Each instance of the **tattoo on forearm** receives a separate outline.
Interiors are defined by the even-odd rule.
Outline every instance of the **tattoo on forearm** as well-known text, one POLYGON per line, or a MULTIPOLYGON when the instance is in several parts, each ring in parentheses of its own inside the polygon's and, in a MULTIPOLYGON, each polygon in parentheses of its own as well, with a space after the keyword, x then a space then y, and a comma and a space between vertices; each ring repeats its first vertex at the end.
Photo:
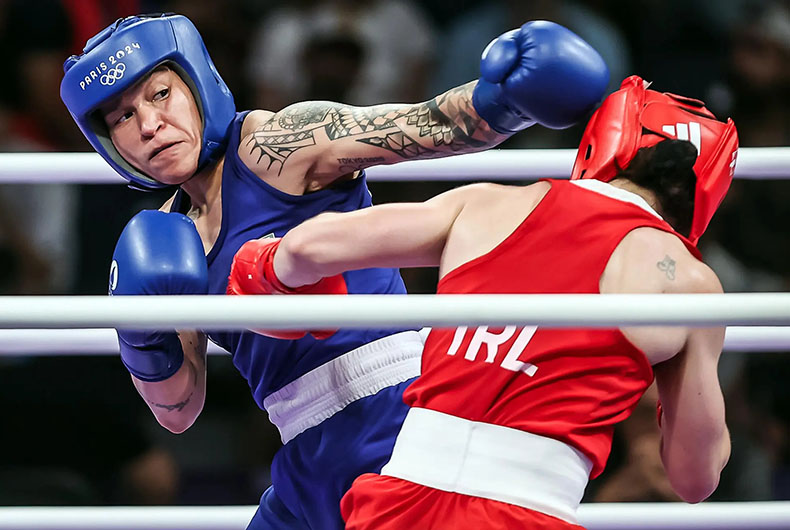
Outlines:
POLYGON ((666 255, 664 259, 656 264, 658 269, 664 272, 669 280, 675 280, 675 268, 676 262, 670 256, 666 255))
MULTIPOLYGON (((256 154, 258 165, 264 161, 268 170, 278 163, 280 173, 289 156, 299 149, 316 145, 316 132, 323 132, 330 142, 350 138, 355 141, 378 147, 395 154, 405 160, 434 158, 456 153, 479 151, 505 138, 491 130, 472 108, 473 82, 451 90, 427 102, 413 105, 382 105, 360 108, 335 103, 318 101, 298 103, 280 111, 253 133, 247 144, 251 154, 256 154)), ((358 169, 386 161, 383 156, 346 159, 338 159, 341 168, 358 169)))
POLYGON ((191 400, 194 391, 184 400, 180 402, 173 404, 165 404, 150 402, 153 407, 164 409, 168 412, 176 411, 181 412, 184 408, 191 400))
MULTIPOLYGON (((174 404, 167 404, 157 403, 153 401, 148 401, 152 407, 164 409, 168 412, 176 411, 181 412, 191 400, 194 394, 194 389, 184 400, 174 404)), ((192 373, 193 385, 197 387, 198 378, 198 374, 197 370, 193 370, 192 373)), ((189 339, 186 339, 191 347, 194 343, 189 339)), ((183 333, 178 332, 179 337, 183 337, 183 333)))

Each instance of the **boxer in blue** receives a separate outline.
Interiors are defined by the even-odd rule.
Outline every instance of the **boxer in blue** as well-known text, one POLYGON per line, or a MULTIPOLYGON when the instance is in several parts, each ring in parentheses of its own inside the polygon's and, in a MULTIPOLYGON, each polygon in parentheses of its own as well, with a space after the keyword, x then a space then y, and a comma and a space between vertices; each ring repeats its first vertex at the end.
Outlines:
MULTIPOLYGON (((535 123, 554 128, 567 127, 586 115, 602 97, 609 73, 599 54, 569 30, 549 22, 530 22, 497 38, 482 54, 481 78, 422 103, 383 105, 361 108, 330 102, 301 102, 276 112, 257 110, 237 113, 232 95, 214 67, 195 27, 182 15, 122 18, 88 41, 83 54, 66 59, 60 97, 91 144, 131 186, 140 189, 177 188, 160 211, 141 211, 125 228, 116 246, 110 277, 110 294, 225 294, 232 259, 244 242, 266 236, 281 237, 291 228, 323 211, 349 211, 372 205, 364 174, 365 167, 484 150, 535 123)), ((230 352, 236 367, 247 380, 256 403, 267 411, 285 443, 272 462, 272 487, 265 492, 249 528, 343 528, 338 502, 358 474, 378 471, 387 461, 407 409, 400 395, 419 372, 422 342, 416 329, 371 329, 330 332, 259 331, 254 332, 118 330, 121 357, 134 383, 161 425, 174 432, 185 431, 201 412, 205 395, 206 337, 230 352)), ((368 269, 345 273, 341 282, 324 282, 305 291, 316 293, 406 293, 397 269, 368 269)), ((255 294, 238 288, 231 294, 255 294)))

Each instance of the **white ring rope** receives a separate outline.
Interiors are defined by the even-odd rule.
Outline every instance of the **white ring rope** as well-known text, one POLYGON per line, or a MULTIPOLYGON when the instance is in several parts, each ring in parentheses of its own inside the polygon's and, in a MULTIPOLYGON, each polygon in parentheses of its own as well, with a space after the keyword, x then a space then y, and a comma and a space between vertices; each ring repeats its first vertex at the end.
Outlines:
MULTIPOLYGON (((99 329, 0 329, 0 355, 26 356, 41 355, 106 355, 119 354, 116 330, 107 328, 99 329)), ((790 351, 790 327, 769 327, 765 326, 743 327, 727 327, 724 345, 724 352, 755 352, 790 351)), ((208 354, 228 354, 225 350, 209 342, 208 347, 208 354)))
MULTIPOLYGON (((244 530, 257 506, 196 507, 12 507, 0 508, 0 530, 180 530, 186 528, 193 530, 244 530)), ((790 527, 790 502, 742 502, 720 503, 711 502, 695 505, 680 503, 583 503, 578 512, 580 523, 590 530, 687 530, 691 529, 724 530, 785 530, 790 527)))
MULTIPOLYGON (((430 180, 466 181, 471 180, 512 180, 546 178, 568 178, 575 158, 575 149, 536 149, 518 150, 498 149, 483 152, 429 160, 407 161, 390 166, 376 166, 367 170, 368 178, 375 181, 430 180)), ((0 183, 55 183, 120 184, 126 182, 96 153, 0 153, 0 183)), ((736 178, 784 179, 790 177, 790 148, 785 147, 740 148, 735 174, 736 178)))
POLYGON ((322 295, 308 296, 156 296, 34 296, 0 297, 0 328, 92 328, 123 327, 157 329, 240 329, 257 328, 288 329, 316 329, 421 326, 450 327, 461 325, 535 325, 547 327, 612 327, 630 325, 669 325, 690 326, 747 325, 777 326, 790 324, 790 293, 738 293, 734 294, 633 294, 611 295, 583 294, 491 295, 363 295, 341 296, 322 295))

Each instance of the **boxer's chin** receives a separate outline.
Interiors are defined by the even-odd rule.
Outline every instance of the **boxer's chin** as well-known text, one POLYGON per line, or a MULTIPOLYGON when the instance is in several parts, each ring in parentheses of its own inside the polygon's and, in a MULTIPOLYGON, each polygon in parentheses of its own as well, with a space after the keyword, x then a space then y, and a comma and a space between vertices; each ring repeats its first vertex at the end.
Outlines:
POLYGON ((197 156, 187 156, 183 157, 174 157, 165 164, 152 164, 147 174, 156 180, 164 184, 171 185, 178 185, 182 184, 196 174, 198 165, 197 162, 197 156))
POLYGON ((181 168, 177 168, 169 169, 165 171, 151 174, 154 179, 164 184, 171 185, 181 185, 195 175, 197 168, 196 164, 185 169, 181 168))
POLYGON ((162 176, 154 177, 160 183, 173 186, 177 186, 182 184, 191 178, 193 174, 180 174, 176 175, 166 175, 162 176))

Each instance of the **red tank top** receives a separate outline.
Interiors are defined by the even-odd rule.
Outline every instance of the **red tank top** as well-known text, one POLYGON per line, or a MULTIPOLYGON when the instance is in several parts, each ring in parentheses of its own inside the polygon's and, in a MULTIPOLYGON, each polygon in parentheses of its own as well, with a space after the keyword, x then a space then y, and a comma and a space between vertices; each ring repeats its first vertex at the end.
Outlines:
MULTIPOLYGON (((563 441, 585 454, 593 462, 592 478, 601 473, 609 456, 614 425, 628 417, 653 378, 652 368, 644 354, 615 329, 548 329, 529 327, 481 327, 475 328, 433 329, 424 346, 421 377, 405 391, 404 400, 410 406, 431 409, 467 419, 510 427, 563 441)), ((667 223, 639 206, 567 182, 551 180, 551 190, 517 229, 491 252, 463 264, 440 279, 437 294, 566 293, 599 293, 599 280, 614 249, 628 232, 642 226, 675 233, 667 223)), ((699 258, 698 250, 680 235, 689 250, 699 258)))

